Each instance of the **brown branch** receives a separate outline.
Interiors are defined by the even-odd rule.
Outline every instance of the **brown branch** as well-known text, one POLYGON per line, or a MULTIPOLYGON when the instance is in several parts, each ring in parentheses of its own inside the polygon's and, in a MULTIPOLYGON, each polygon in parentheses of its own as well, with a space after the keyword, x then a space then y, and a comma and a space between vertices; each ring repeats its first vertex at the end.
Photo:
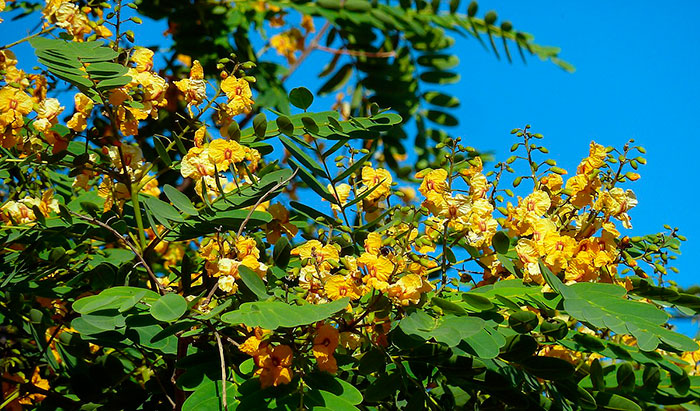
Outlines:
POLYGON ((158 280, 156 275, 151 269, 137 248, 117 231, 108 225, 96 219, 70 211, 69 213, 83 220, 101 227, 109 231, 117 238, 124 242, 124 243, 135 255, 146 270, 154 286, 162 296, 165 294, 165 289, 158 280))
POLYGON ((397 56, 395 51, 382 52, 382 51, 373 52, 357 50, 337 49, 327 47, 319 45, 316 45, 315 48, 316 49, 338 55, 347 55, 356 57, 379 58, 388 58, 397 56))
POLYGON ((312 51, 317 48, 318 44, 323 36, 330 26, 330 22, 326 22, 324 26, 320 29, 318 33, 310 43, 308 47, 304 50, 300 57, 294 63, 290 68, 287 74, 281 78, 281 82, 283 82, 289 78, 299 67, 312 51))
POLYGON ((221 372, 222 384, 222 404, 224 411, 228 411, 227 404, 227 393, 226 389, 227 377, 226 369, 225 360, 222 343, 221 344, 221 339, 218 332, 216 330, 214 333, 216 340, 218 348, 220 359, 221 372))

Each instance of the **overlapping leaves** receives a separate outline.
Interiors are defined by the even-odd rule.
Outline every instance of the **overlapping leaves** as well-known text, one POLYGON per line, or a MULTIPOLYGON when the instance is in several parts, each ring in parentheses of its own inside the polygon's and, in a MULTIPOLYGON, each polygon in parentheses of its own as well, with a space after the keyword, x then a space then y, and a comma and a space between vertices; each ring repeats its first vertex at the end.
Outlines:
POLYGON ((51 39, 36 37, 29 41, 34 48, 39 62, 45 65, 53 75, 72 84, 94 100, 101 103, 100 93, 129 84, 131 77, 126 75, 128 68, 115 62, 119 54, 112 49, 97 41, 76 42, 57 39, 51 39))

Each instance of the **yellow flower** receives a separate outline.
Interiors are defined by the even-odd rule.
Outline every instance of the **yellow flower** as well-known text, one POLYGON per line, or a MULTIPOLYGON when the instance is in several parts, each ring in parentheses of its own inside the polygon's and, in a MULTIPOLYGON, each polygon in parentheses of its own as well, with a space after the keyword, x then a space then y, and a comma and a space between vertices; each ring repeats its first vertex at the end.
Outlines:
POLYGON ((284 231, 288 236, 293 237, 297 234, 298 228, 288 220, 290 217, 289 212, 282 204, 277 203, 270 206, 266 211, 271 214, 273 218, 271 222, 265 225, 266 238, 270 244, 275 244, 281 236, 284 231))
POLYGON ((366 252, 374 255, 378 255, 381 247, 382 247, 382 235, 376 232, 370 232, 364 242, 364 247, 366 252))
POLYGON ((180 80, 174 82, 175 86, 183 93, 188 104, 188 109, 192 105, 196 105, 201 104, 206 97, 206 83, 204 80, 203 69, 199 61, 195 60, 192 65, 189 78, 180 80))
POLYGON ((487 178, 481 173, 475 173, 469 181, 470 189, 470 194, 473 199, 480 199, 486 197, 487 193, 491 186, 488 182, 487 178))
POLYGON ((550 192, 555 193, 561 190, 563 185, 563 178, 558 174, 552 173, 544 176, 540 179, 540 183, 544 186, 548 188, 550 192))
POLYGON ((81 93, 77 93, 74 97, 74 102, 76 111, 67 123, 67 127, 77 132, 85 130, 87 123, 87 118, 89 117, 94 105, 93 101, 88 97, 81 93))
POLYGON ((593 194, 598 187, 602 184, 598 178, 589 179, 586 175, 578 174, 568 179, 566 183, 566 189, 570 192, 571 198, 571 203, 575 206, 581 208, 592 203, 593 199, 593 194))
POLYGON ((338 330, 329 324, 322 324, 317 330, 316 336, 314 338, 312 351, 317 361, 320 370, 325 372, 334 373, 337 371, 337 365, 333 355, 339 343, 339 334, 338 330))
POLYGON ((543 191, 538 190, 525 197, 521 202, 520 207, 523 209, 524 213, 533 216, 541 217, 548 211, 551 205, 551 200, 548 194, 543 191))
MULTIPOLYGON (((349 197, 351 190, 351 186, 347 184, 343 183, 335 186, 335 191, 332 184, 328 184, 327 187, 328 192, 342 205, 345 205, 349 197), (338 195, 336 197, 336 191, 338 195)), ((341 208, 336 204, 331 204, 332 210, 335 212, 340 212, 341 208)))
POLYGON ((369 201, 383 198, 390 193, 392 180, 391 174, 386 170, 381 168, 375 169, 369 166, 365 166, 362 170, 362 181, 365 187, 364 190, 368 190, 377 186, 365 199, 369 201))
POLYGON ((589 152, 589 157, 585 158, 579 165, 577 170, 577 174, 582 174, 584 175, 602 167, 605 163, 605 159, 607 156, 607 151, 605 147, 596 143, 591 140, 589 152))
POLYGON ((218 277, 218 288, 223 291, 229 294, 233 294, 238 290, 238 286, 235 281, 236 281, 236 276, 228 275, 218 277))
POLYGON ((36 110, 37 114, 37 117, 34 122, 34 126, 37 131, 47 133, 51 127, 57 123, 57 116, 65 109, 60 104, 59 100, 55 98, 49 98, 40 102, 36 110))
POLYGON ((229 99, 225 107, 226 111, 229 116, 234 116, 249 111, 254 103, 252 99, 252 94, 249 83, 244 79, 238 79, 233 76, 230 76, 221 83, 221 88, 229 99))
POLYGON ((211 162, 215 164, 218 170, 223 171, 228 170, 230 165, 241 162, 245 159, 246 153, 245 148, 235 141, 220 139, 215 139, 209 145, 209 154, 211 162))
POLYGON ((266 388, 270 386, 276 386, 289 383, 294 375, 290 368, 292 364, 293 355, 290 347, 286 345, 279 345, 270 350, 269 346, 262 352, 258 356, 256 360, 257 364, 260 368, 254 373, 260 377, 261 387, 266 388))
POLYGON ((445 201, 445 197, 448 192, 448 186, 447 182, 448 174, 446 170, 442 169, 433 170, 431 169, 427 169, 416 174, 416 178, 422 178, 423 180, 419 188, 419 190, 426 199, 426 201, 438 207, 445 201))
POLYGON ((135 63, 135 67, 138 72, 152 71, 153 67, 153 57, 154 53, 152 50, 142 47, 137 47, 133 52, 130 58, 131 62, 135 63))
POLYGON ((341 298, 348 297, 352 300, 355 300, 361 297, 360 291, 352 279, 347 278, 342 275, 333 275, 325 278, 324 290, 328 298, 332 300, 336 300, 341 298))
POLYGON ((388 281, 394 270, 394 265, 390 260, 383 256, 377 256, 365 252, 357 259, 358 265, 365 268, 367 273, 363 278, 364 283, 380 291, 384 291, 388 286, 388 281))
POLYGON ((405 306, 418 303, 422 294, 433 289, 433 286, 421 276, 414 274, 406 274, 388 288, 388 296, 400 305, 405 306))
POLYGON ((258 333, 258 329, 256 329, 256 334, 246 339, 243 344, 240 345, 239 350, 251 356, 257 356, 260 350, 262 342, 262 333, 258 333))
POLYGON ((304 259, 315 258, 317 264, 322 267, 329 267, 328 260, 332 260, 339 261, 339 250, 332 244, 324 245, 317 240, 311 240, 300 246, 299 246, 291 250, 291 255, 298 255, 302 260, 304 259))
POLYGON ((545 261, 551 268, 555 274, 567 267, 568 261, 572 258, 577 246, 577 241, 573 238, 565 235, 563 236, 556 232, 549 232, 544 240, 545 256, 545 261))
POLYGON ((324 355, 333 355, 339 343, 339 333, 336 328, 329 324, 323 324, 318 328, 313 344, 313 352, 316 357, 324 355))
POLYGON ((184 178, 192 178, 196 180, 201 178, 204 176, 210 176, 214 175, 215 169, 214 165, 210 160, 208 149, 199 147, 192 147, 184 157, 181 162, 181 173, 184 178))
POLYGON ((3 128, 8 125, 11 125, 15 128, 20 127, 24 124, 23 117, 31 112, 34 104, 29 95, 19 89, 9 86, 5 86, 0 91, 0 128, 3 128))
POLYGON ((293 64, 296 60, 295 53, 299 50, 303 49, 304 45, 304 38, 301 32, 296 28, 292 28, 292 29, 276 35, 270 38, 270 46, 276 50, 278 54, 285 57, 290 64, 293 64))
POLYGON ((307 33, 311 33, 315 32, 315 28, 314 24, 313 19, 311 16, 307 15, 302 15, 301 27, 304 28, 307 33))
POLYGON ((252 256, 256 259, 258 259, 260 255, 260 251, 257 247, 257 244, 254 238, 243 237, 239 237, 235 242, 235 246, 237 251, 237 255, 240 260, 242 260, 247 256, 252 256))
POLYGON ((636 196, 632 190, 624 190, 618 186, 606 191, 603 191, 593 205, 594 210, 603 211, 606 216, 611 216, 616 218, 622 222, 624 227, 631 230, 630 216, 626 212, 638 204, 636 196))

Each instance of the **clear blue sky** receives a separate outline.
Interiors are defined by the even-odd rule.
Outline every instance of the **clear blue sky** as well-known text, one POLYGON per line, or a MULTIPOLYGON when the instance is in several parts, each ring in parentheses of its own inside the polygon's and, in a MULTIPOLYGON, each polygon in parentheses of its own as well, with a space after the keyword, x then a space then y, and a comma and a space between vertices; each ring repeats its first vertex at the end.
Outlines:
MULTIPOLYGON (((569 74, 550 64, 531 57, 526 66, 517 58, 512 65, 498 59, 473 40, 458 40, 455 48, 462 62, 459 67, 463 81, 450 90, 463 101, 458 113, 461 124, 453 133, 480 150, 494 152, 498 159, 506 159, 512 140, 508 130, 530 123, 536 131, 545 135, 544 143, 561 166, 573 171, 579 160, 587 154, 588 143, 593 140, 605 145, 622 146, 629 137, 646 148, 648 164, 639 168, 642 178, 630 186, 638 195, 639 205, 631 212, 634 235, 661 231, 663 224, 681 227, 681 233, 688 237, 676 265, 682 272, 674 277, 682 286, 700 282, 693 262, 700 254, 700 224, 695 211, 698 199, 695 166, 700 163, 700 142, 696 120, 700 114, 700 85, 696 70, 700 65, 700 24, 700 1, 678 1, 667 7, 657 1, 577 2, 544 1, 526 2, 480 1, 480 15, 493 8, 499 12, 499 22, 504 19, 512 21, 516 29, 532 33, 539 44, 562 47, 561 57, 576 66, 576 73, 569 74)), ((317 61, 326 61, 323 52, 315 52, 308 63, 312 70, 300 70, 287 82, 289 89, 301 85, 316 89, 317 61)), ((4 12, 6 22, 0 25, 2 43, 21 37, 37 20, 26 19, 14 24, 4 12)), ((147 23, 136 31, 141 44, 146 45, 162 42, 165 22, 147 23)), ((20 58, 34 58, 29 47, 17 49, 20 58)))

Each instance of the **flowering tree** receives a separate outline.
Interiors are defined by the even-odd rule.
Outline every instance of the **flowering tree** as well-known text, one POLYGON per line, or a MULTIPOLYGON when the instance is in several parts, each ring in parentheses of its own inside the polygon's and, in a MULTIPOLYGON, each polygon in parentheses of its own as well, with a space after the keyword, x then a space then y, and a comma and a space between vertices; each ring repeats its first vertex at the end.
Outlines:
POLYGON ((174 1, 92 3, 52 0, 43 5, 8 3, 41 20, 41 31, 0 48, 0 176, 3 180, 0 239, 1 408, 72 409, 452 409, 457 408, 638 409, 662 406, 692 408, 700 398, 696 341, 672 331, 669 312, 692 316, 700 307, 700 298, 676 288, 665 277, 683 239, 677 230, 637 237, 626 236, 636 198, 628 186, 637 179, 644 149, 629 142, 618 148, 593 144, 575 171, 559 168, 530 126, 513 130, 512 158, 494 163, 440 128, 458 122, 448 111, 460 102, 433 85, 459 81, 450 32, 488 42, 497 55, 534 54, 570 70, 554 48, 541 46, 490 11, 479 18, 477 5, 418 1, 383 2, 360 0, 193 2, 174 1), (318 95, 337 94, 331 111, 309 112, 315 97, 307 88, 285 89, 285 81, 314 50, 329 56, 318 95), (130 27, 140 22, 138 15, 168 19, 174 49, 162 55, 139 45, 130 27), (29 41, 41 65, 27 73, 12 48, 29 41), (414 143, 415 164, 404 165, 407 142, 414 143))

